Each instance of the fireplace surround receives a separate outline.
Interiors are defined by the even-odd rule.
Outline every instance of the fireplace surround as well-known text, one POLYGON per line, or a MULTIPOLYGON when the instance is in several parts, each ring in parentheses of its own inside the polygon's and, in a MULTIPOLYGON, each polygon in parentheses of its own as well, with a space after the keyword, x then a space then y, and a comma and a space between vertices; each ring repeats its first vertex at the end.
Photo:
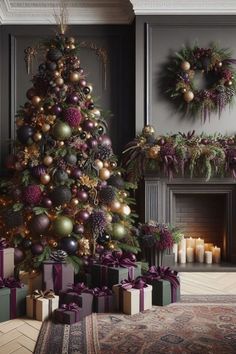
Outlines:
POLYGON ((152 220, 156 220, 159 222, 170 223, 183 229, 187 237, 191 236, 205 238, 205 242, 213 242, 222 248, 222 261, 221 268, 225 265, 235 267, 236 263, 236 181, 230 178, 211 179, 208 183, 203 179, 197 178, 193 179, 187 178, 175 178, 171 180, 153 175, 146 175, 144 179, 144 188, 145 198, 144 215, 145 221, 152 220))

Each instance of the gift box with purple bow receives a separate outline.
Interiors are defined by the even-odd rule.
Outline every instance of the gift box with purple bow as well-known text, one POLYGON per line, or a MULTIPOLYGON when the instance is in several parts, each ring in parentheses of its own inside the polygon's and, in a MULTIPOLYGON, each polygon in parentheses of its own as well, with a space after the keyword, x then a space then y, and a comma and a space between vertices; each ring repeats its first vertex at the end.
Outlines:
POLYGON ((152 303, 153 305, 162 306, 167 305, 171 303, 176 302, 180 300, 180 280, 178 276, 178 272, 171 269, 169 267, 151 266, 148 271, 144 276, 148 284, 153 285, 152 303))
POLYGON ((0 276, 0 322, 2 322, 10 320, 10 289, 5 287, 3 279, 0 276))
POLYGON ((54 310, 58 308, 59 304, 59 297, 51 290, 44 291, 40 290, 35 290, 32 294, 27 296, 26 298, 27 306, 27 316, 31 318, 35 318, 36 320, 43 321, 48 318, 50 317, 54 310))
POLYGON ((3 283, 6 288, 9 288, 10 292, 10 319, 12 319, 25 315, 26 311, 26 298, 28 291, 28 286, 23 284, 18 280, 13 277, 10 277, 3 280, 3 283))
POLYGON ((72 285, 74 282, 74 269, 72 265, 67 263, 63 261, 62 262, 52 259, 43 262, 43 289, 51 289, 57 294, 58 294, 60 290, 65 290, 69 288, 71 283, 72 285))
POLYGON ((112 312, 113 310, 113 294, 111 290, 106 286, 101 287, 103 288, 96 287, 92 289, 89 289, 85 290, 85 293, 88 293, 93 295, 93 312, 100 313, 112 312))
POLYGON ((152 305, 152 286, 147 284, 143 277, 139 277, 134 280, 124 280, 119 284, 113 286, 114 300, 114 307, 116 311, 123 312, 128 315, 132 315, 136 314, 145 310, 151 309, 152 305))
POLYGON ((60 305, 74 303, 81 308, 82 317, 84 317, 91 314, 93 310, 93 294, 85 291, 89 289, 87 288, 84 283, 78 283, 73 285, 72 285, 70 289, 64 291, 60 291, 59 293, 60 301, 60 305))
POLYGON ((92 264, 91 269, 92 287, 99 287, 106 286, 111 289, 113 285, 118 284, 123 280, 128 278, 132 279, 132 280, 141 275, 141 265, 135 262, 136 260, 135 256, 130 253, 124 253, 115 251, 113 252, 109 252, 105 253, 101 256, 99 264, 92 264))
POLYGON ((6 278, 10 277, 14 275, 14 248, 10 248, 7 242, 4 238, 1 238, 0 241, 0 277, 5 278, 6 278))
POLYGON ((81 308, 75 303, 71 303, 67 304, 62 304, 59 308, 54 311, 54 316, 55 320, 61 323, 68 324, 73 324, 81 320, 82 320, 83 316, 81 308))

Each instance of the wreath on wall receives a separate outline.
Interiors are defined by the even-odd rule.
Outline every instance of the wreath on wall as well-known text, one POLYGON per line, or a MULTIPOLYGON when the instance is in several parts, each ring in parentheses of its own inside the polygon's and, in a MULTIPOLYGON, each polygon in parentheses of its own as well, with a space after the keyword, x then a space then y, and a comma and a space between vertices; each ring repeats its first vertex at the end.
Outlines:
POLYGON ((227 105, 231 104, 236 93, 236 81, 233 69, 231 64, 236 64, 236 59, 232 59, 229 49, 218 49, 216 45, 212 45, 208 48, 199 48, 198 46, 190 47, 185 47, 176 54, 175 58, 171 62, 168 68, 168 79, 169 86, 165 93, 176 103, 180 111, 193 117, 200 116, 204 121, 209 117, 212 112, 216 113, 220 116, 223 110, 227 105), (205 88, 199 89, 195 80, 196 74, 201 73, 205 88))

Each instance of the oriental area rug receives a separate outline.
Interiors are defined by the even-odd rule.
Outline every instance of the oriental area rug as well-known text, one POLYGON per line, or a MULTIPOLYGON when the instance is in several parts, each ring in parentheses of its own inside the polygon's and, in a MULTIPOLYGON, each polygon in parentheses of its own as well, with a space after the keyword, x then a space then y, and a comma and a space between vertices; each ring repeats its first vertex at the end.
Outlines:
POLYGON ((182 296, 181 302, 162 307, 153 307, 152 309, 133 316, 129 316, 122 314, 93 314, 81 322, 70 326, 68 325, 56 324, 50 321, 44 321, 35 350, 35 354, 51 354, 55 353, 70 354, 121 354, 125 353, 136 354, 157 354, 161 353, 182 354, 236 354, 236 296, 212 296, 182 296))

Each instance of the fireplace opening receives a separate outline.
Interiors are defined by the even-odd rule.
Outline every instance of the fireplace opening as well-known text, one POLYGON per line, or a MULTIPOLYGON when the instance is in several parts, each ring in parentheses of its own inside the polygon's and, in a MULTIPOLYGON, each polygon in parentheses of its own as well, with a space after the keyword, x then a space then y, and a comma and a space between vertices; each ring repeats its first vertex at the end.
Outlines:
MULTIPOLYGON (((176 193, 173 197, 172 221, 174 225, 181 229, 186 238, 200 239, 204 240, 204 244, 210 246, 209 250, 211 250, 212 245, 220 249, 221 255, 220 257, 222 262, 229 262, 227 249, 228 245, 229 232, 227 222, 227 194, 206 193, 202 194, 189 192, 191 193, 176 193)), ((196 254, 195 256, 195 262, 196 260, 196 254)))

